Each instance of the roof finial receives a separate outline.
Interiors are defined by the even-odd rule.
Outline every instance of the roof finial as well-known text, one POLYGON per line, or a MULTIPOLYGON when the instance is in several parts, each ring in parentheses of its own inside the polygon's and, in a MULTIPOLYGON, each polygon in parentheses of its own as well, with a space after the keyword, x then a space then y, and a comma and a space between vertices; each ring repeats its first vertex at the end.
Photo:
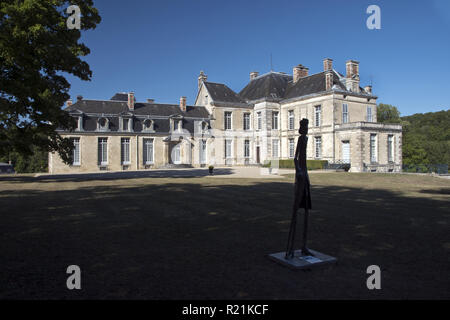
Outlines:
POLYGON ((270 55, 270 71, 272 72, 273 71, 272 56, 272 52, 270 55))

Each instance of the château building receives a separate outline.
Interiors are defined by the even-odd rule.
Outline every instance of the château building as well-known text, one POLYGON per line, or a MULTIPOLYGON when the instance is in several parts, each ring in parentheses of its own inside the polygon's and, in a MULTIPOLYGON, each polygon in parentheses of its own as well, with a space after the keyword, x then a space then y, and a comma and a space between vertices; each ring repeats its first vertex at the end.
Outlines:
POLYGON ((65 165, 57 154, 51 153, 49 157, 49 172, 54 173, 65 173, 130 170, 144 170, 175 166, 189 166, 196 167, 208 165, 227 166, 257 165, 269 160, 294 158, 299 122, 303 118, 309 119, 309 139, 307 153, 308 159, 326 160, 331 163, 349 163, 353 172, 400 172, 402 163, 402 127, 398 125, 377 123, 377 97, 372 92, 372 86, 360 87, 359 62, 352 60, 347 61, 344 75, 335 70, 331 59, 323 59, 323 72, 310 75, 307 67, 300 65, 294 67, 292 74, 272 71, 261 75, 257 72, 251 72, 248 84, 238 93, 221 83, 209 82, 203 71, 198 78, 198 93, 193 107, 186 105, 186 97, 181 97, 179 104, 159 104, 152 100, 137 102, 133 92, 116 94, 109 100, 88 100, 78 97, 75 103, 69 101, 65 110, 77 120, 77 129, 72 132, 59 131, 62 136, 71 138, 74 143, 73 164, 65 165))

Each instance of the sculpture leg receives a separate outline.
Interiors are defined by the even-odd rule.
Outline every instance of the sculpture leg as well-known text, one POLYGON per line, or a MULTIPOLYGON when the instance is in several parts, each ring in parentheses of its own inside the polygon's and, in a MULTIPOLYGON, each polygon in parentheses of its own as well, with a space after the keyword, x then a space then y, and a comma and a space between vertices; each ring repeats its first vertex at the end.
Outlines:
POLYGON ((304 217, 303 234, 303 238, 301 250, 301 255, 314 255, 308 250, 307 245, 307 239, 308 221, 309 211, 306 207, 305 210, 304 217))
POLYGON ((290 229, 288 237, 288 241, 285 258, 288 259, 293 257, 294 253, 294 243, 296 230, 297 220, 297 203, 296 200, 294 205, 291 222, 290 229))

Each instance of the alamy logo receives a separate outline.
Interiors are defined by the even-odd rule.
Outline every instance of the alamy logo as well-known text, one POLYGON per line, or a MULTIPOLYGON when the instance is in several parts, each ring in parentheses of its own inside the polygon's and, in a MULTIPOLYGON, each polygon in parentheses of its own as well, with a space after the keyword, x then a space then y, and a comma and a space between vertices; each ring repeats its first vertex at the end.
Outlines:
POLYGON ((66 12, 70 15, 67 19, 66 24, 68 29, 76 29, 80 30, 81 28, 81 11, 78 5, 72 5, 68 7, 66 12))
POLYGON ((367 14, 371 14, 367 19, 366 24, 367 28, 371 30, 377 29, 377 30, 381 29, 381 10, 379 6, 377 5, 371 5, 367 8, 366 12, 367 14))
POLYGON ((81 288, 81 270, 79 266, 75 265, 69 265, 67 269, 66 273, 71 275, 67 278, 66 285, 69 290, 71 290, 75 289, 80 290, 81 288))
POLYGON ((372 265, 367 268, 367 274, 371 274, 368 278, 366 283, 367 287, 370 291, 375 289, 380 290, 381 288, 381 271, 379 266, 376 265, 372 265))

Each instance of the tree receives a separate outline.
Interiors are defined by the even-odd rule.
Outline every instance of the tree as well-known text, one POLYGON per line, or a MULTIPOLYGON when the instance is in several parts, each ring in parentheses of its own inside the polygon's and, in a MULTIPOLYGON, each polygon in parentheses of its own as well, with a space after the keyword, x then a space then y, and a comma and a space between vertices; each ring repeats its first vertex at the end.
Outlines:
POLYGON ((85 81, 90 80, 92 73, 87 63, 79 58, 90 53, 90 49, 80 42, 81 30, 94 29, 101 19, 91 0, 1 0, 0 5, 0 156, 16 152, 26 157, 35 154, 35 146, 44 152, 58 152, 64 162, 69 163, 73 146, 69 139, 63 138, 55 131, 59 128, 71 131, 75 126, 74 120, 61 108, 69 98, 70 85, 62 74, 71 74, 85 81), (69 29, 67 25, 70 14, 65 11, 71 5, 77 5, 81 12, 81 29, 69 29))
POLYGON ((382 104, 380 103, 377 108, 377 121, 381 123, 401 123, 400 114, 400 113, 397 108, 397 107, 387 104, 382 104))
POLYGON ((406 116, 401 118, 403 124, 403 163, 406 165, 431 164, 450 164, 450 110, 434 112, 422 114, 414 114, 410 116, 406 116))
POLYGON ((0 162, 8 163, 10 160, 14 168, 15 172, 20 173, 25 173, 46 172, 48 168, 48 153, 39 149, 38 147, 32 147, 32 155, 26 155, 20 154, 16 152, 10 152, 8 155, 0 156, 0 162))

